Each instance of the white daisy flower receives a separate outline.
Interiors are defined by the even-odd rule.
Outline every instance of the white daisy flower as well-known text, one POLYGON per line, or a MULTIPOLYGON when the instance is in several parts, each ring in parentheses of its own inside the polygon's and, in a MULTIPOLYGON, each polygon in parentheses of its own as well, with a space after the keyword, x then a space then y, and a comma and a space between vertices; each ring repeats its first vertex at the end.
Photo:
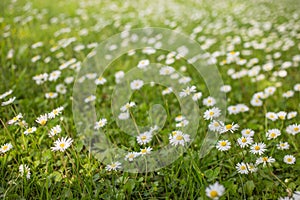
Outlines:
POLYGON ((213 120, 213 122, 212 120, 208 126, 209 130, 210 130, 214 132, 221 132, 222 128, 224 125, 225 124, 221 121, 219 121, 213 120))
POLYGON ((269 164, 272 163, 276 162, 275 161, 275 159, 271 157, 266 157, 268 156, 264 157, 261 157, 256 160, 256 165, 263 164, 263 167, 265 167, 268 162, 269 164))
POLYGON ((262 106, 263 102, 263 101, 258 98, 252 98, 250 104, 255 107, 257 107, 262 106))
POLYGON ((103 127, 107 124, 107 119, 105 118, 100 119, 98 122, 95 123, 94 128, 96 130, 97 130, 103 127))
POLYGON ((247 166, 244 162, 240 162, 242 163, 237 163, 236 168, 238 172, 238 173, 243 174, 248 174, 249 172, 247 166))
POLYGON ((225 133, 229 131, 232 133, 239 129, 239 125, 238 124, 234 124, 234 121, 232 124, 228 124, 222 127, 221 133, 225 133))
POLYGON ((59 107, 53 110, 49 113, 48 112, 48 117, 49 119, 53 119, 57 116, 61 114, 64 109, 63 107, 59 107))
POLYGON ((295 111, 291 111, 293 112, 289 112, 287 115, 287 119, 291 119, 297 116, 297 112, 295 111))
POLYGON ((138 65, 136 66, 141 69, 146 69, 147 67, 150 63, 151 62, 147 59, 139 61, 138 65))
POLYGON ((84 100, 85 103, 88 103, 96 100, 96 96, 92 95, 91 95, 86 98, 84 100))
POLYGON ((169 94, 173 92, 173 89, 170 87, 167 88, 162 91, 162 95, 164 95, 169 94))
POLYGON ((215 98, 211 97, 206 97, 208 98, 203 99, 203 104, 206 106, 210 107, 215 105, 216 103, 216 102, 215 98))
POLYGON ((103 85, 108 81, 103 77, 102 76, 98 77, 95 81, 95 84, 98 85, 103 85))
POLYGON ((144 84, 144 81, 140 80, 135 80, 131 82, 130 85, 131 89, 134 90, 138 90, 142 88, 144 84))
POLYGON ((285 155, 283 159, 283 161, 287 164, 295 164, 296 160, 296 158, 294 156, 290 155, 285 155))
POLYGON ((125 156, 125 160, 131 161, 130 162, 134 160, 134 158, 138 157, 140 154, 137 152, 130 152, 125 156))
POLYGON ((217 200, 223 195, 225 191, 225 187, 217 182, 213 184, 208 186, 205 190, 207 197, 211 198, 212 199, 217 200))
POLYGON ((116 170, 121 169, 121 163, 117 161, 118 162, 114 162, 111 164, 106 166, 105 169, 108 171, 118 171, 116 170))
POLYGON ((9 95, 12 94, 13 90, 10 90, 0 95, 0 99, 3 99, 9 95))
POLYGON ((23 118, 23 116, 20 112, 19 114, 10 120, 8 122, 9 125, 11 125, 15 123, 21 121, 19 120, 23 118))
POLYGON ((176 124, 176 127, 184 127, 188 125, 189 123, 189 121, 185 119, 176 124))
POLYGON ((54 71, 49 74, 49 76, 48 80, 51 81, 55 81, 60 77, 61 73, 61 71, 57 70, 54 71))
POLYGON ((54 126, 52 129, 51 127, 51 131, 50 129, 48 136, 49 134, 49 137, 52 137, 60 133, 61 133, 62 129, 61 129, 60 125, 58 125, 54 126))
POLYGON ((257 154, 262 155, 267 149, 266 150, 266 145, 263 143, 257 143, 253 144, 250 148, 250 152, 254 154, 257 154))
POLYGON ((238 114, 240 111, 238 107, 233 105, 234 106, 228 106, 228 108, 227 109, 230 115, 233 114, 238 114))
POLYGON ((281 135, 281 133, 279 129, 271 129, 267 131, 266 135, 268 140, 274 139, 281 135))
POLYGON ((204 119, 207 120, 211 120, 217 118, 221 115, 221 110, 219 108, 215 107, 214 107, 210 109, 209 109, 204 112, 204 119))
POLYGON ((59 151, 63 152, 70 147, 73 141, 73 139, 71 138, 66 137, 64 138, 63 136, 62 138, 58 138, 54 143, 54 147, 51 147, 51 150, 54 151, 59 151))
POLYGON ((129 111, 129 109, 136 106, 135 102, 129 102, 127 103, 119 109, 122 111, 123 112, 129 111))
POLYGON ((115 79, 116 83, 120 83, 123 78, 124 78, 125 74, 123 71, 119 71, 115 73, 115 79))
POLYGON ((246 137, 242 136, 244 137, 238 138, 237 142, 238 140, 238 145, 242 148, 246 147, 252 144, 253 142, 253 138, 251 137, 246 137))
POLYGON ((251 129, 243 129, 241 132, 243 136, 248 137, 253 137, 255 132, 251 129))
POLYGON ((48 92, 50 93, 45 93, 46 100, 47 99, 53 99, 57 97, 58 95, 58 93, 54 92, 48 92))
POLYGON ((148 143, 152 140, 152 136, 153 136, 151 132, 145 131, 147 132, 142 133, 137 136, 137 140, 138 144, 143 145, 148 143))
POLYGON ((179 145, 184 146, 186 142, 187 143, 190 142, 190 136, 187 134, 185 134, 180 131, 173 131, 171 135, 170 133, 169 140, 171 145, 175 146, 179 145))
POLYGON ((56 92, 57 92, 61 94, 66 94, 67 90, 65 85, 63 84, 58 84, 58 86, 57 84, 55 88, 56 92))
POLYGON ((289 98, 294 96, 294 91, 290 90, 286 92, 281 95, 285 98, 289 98))
POLYGON ((281 111, 277 113, 278 118, 281 120, 285 120, 287 115, 288 114, 284 111, 281 111))
POLYGON ((230 149, 231 147, 231 143, 227 140, 221 140, 217 142, 216 148, 220 151, 226 151, 230 149))
POLYGON ((248 163, 246 164, 248 169, 251 173, 257 172, 258 168, 252 163, 248 163))
POLYGON ((289 149, 290 146, 288 142, 281 142, 275 146, 277 146, 277 149, 281 150, 285 150, 289 149))
POLYGON ((269 120, 276 121, 278 119, 278 115, 276 113, 272 112, 267 112, 266 114, 266 118, 271 119, 269 120))
POLYGON ((37 128, 35 127, 30 127, 32 128, 28 128, 24 133, 26 135, 36 132, 37 128))
POLYGON ((42 84, 48 80, 48 74, 46 73, 42 73, 44 74, 40 74, 33 77, 33 79, 36 83, 37 85, 41 85, 42 84))
POLYGON ((299 133, 300 131, 300 125, 296 124, 292 124, 292 125, 287 126, 286 131, 288 134, 295 135, 299 133))
POLYGON ((175 72, 175 69, 174 68, 169 66, 164 66, 166 67, 162 67, 159 72, 160 75, 170 75, 175 72))
POLYGON ((13 103, 15 101, 16 97, 13 97, 8 100, 1 103, 1 106, 6 106, 13 103))
POLYGON ((220 91, 226 93, 230 92, 232 88, 231 87, 230 85, 223 85, 222 87, 221 85, 220 91))
POLYGON ((139 154, 143 156, 143 155, 150 154, 152 150, 152 148, 150 147, 146 147, 142 149, 141 149, 139 154))
POLYGON ((192 95, 194 96, 192 97, 193 101, 198 101, 200 98, 201 100, 202 94, 203 93, 199 92, 192 95))
POLYGON ((21 174, 22 178, 26 173, 26 178, 29 179, 30 179, 31 174, 30 169, 25 163, 25 165, 21 164, 19 167, 20 176, 21 174))
POLYGON ((185 116, 181 115, 178 115, 175 119, 176 122, 180 122, 186 119, 185 116))
POLYGON ((183 91, 179 93, 180 98, 181 97, 185 97, 190 95, 191 94, 196 92, 196 87, 194 86, 190 86, 192 87, 188 87, 182 90, 183 91))
POLYGON ((185 84, 189 83, 192 79, 189 77, 183 77, 179 79, 178 82, 180 84, 185 84))
POLYGON ((3 145, 2 145, 0 149, 1 154, 2 153, 5 153, 12 149, 13 147, 11 143, 7 143, 3 145))
POLYGON ((42 115, 40 115, 35 121, 39 124, 43 126, 47 123, 48 117, 48 115, 46 114, 42 115))

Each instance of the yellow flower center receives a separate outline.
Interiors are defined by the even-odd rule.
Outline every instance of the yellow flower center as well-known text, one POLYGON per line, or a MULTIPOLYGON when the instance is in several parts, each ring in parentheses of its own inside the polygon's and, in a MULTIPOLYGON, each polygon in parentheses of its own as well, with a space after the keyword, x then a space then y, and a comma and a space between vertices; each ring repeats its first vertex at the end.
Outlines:
POLYGON ((145 136, 141 136, 141 140, 146 140, 147 137, 145 136))
POLYGON ((296 127, 295 126, 294 131, 299 131, 299 129, 300 128, 296 127))
POLYGON ((142 149, 141 152, 142 154, 143 152, 143 154, 147 152, 147 150, 146 149, 142 149))
POLYGON ((225 126, 227 130, 231 129, 233 127, 231 126, 233 125, 229 124, 225 126))
POLYGON ((183 140, 183 136, 179 135, 177 137, 176 135, 176 140, 183 140))
POLYGON ((15 117, 14 116, 13 121, 17 121, 18 119, 19 118, 15 117))
POLYGON ((4 150, 4 151, 8 149, 8 146, 6 145, 4 146, 3 147, 2 149, 4 150))
POLYGON ((221 142, 220 143, 221 146, 226 146, 227 144, 227 142, 225 141, 223 141, 221 142))
POLYGON ((242 170, 246 170, 246 168, 243 164, 240 168, 242 170))
POLYGON ((134 154, 129 154, 128 158, 134 158, 134 154))
POLYGON ((62 148, 66 147, 65 146, 64 142, 63 144, 62 142, 59 146, 62 148))
POLYGON ((248 139, 244 138, 241 140, 243 143, 247 142, 247 140, 248 139))
POLYGON ((287 162, 292 162, 292 158, 287 158, 287 162))
POLYGON ((263 161, 267 162, 268 161, 268 157, 263 157, 263 161))
POLYGON ((285 117, 283 115, 280 115, 279 117, 282 121, 285 117))
POLYGON ((259 146, 255 146, 255 148, 254 149, 258 151, 259 149, 260 151, 260 147, 259 146))
POLYGON ((116 166, 116 164, 111 164, 111 168, 115 168, 116 166))
POLYGON ((212 116, 214 115, 214 112, 211 111, 210 113, 209 111, 209 115, 212 116))
POLYGON ((58 114, 58 110, 54 110, 53 113, 53 114, 57 115, 58 114))
POLYGON ((214 198, 218 196, 218 192, 216 190, 212 190, 210 193, 210 197, 214 198))
POLYGON ((47 121, 48 120, 41 120, 40 123, 41 125, 45 125, 47 121))
POLYGON ((178 133, 175 131, 173 131, 172 134, 174 136, 178 133))

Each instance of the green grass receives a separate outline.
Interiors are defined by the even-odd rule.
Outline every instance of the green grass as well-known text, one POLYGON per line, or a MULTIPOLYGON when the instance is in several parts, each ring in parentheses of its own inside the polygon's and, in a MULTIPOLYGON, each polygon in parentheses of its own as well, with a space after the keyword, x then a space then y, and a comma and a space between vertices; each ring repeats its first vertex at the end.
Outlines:
MULTIPOLYGON (((297 111, 299 115, 299 91, 290 99, 283 98, 282 94, 300 82, 299 73, 299 61, 295 67, 287 68, 288 76, 272 80, 272 73, 279 70, 282 62, 292 61, 293 56, 300 54, 299 48, 300 18, 292 18, 297 12, 298 1, 273 2, 267 1, 249 2, 229 0, 224 3, 205 1, 185 1, 147 2, 115 1, 111 2, 81 1, 20 1, 2 0, 0 4, 1 19, 0 28, 0 75, 1 79, 0 94, 12 89, 16 99, 13 104, 0 107, 0 146, 10 142, 14 148, 8 152, 0 154, 0 197, 5 199, 207 199, 205 188, 217 181, 227 189, 221 199, 276 199, 288 195, 287 190, 300 191, 300 152, 300 135, 291 136, 286 133, 285 128, 291 124, 299 123, 299 116, 289 120, 273 122, 265 119, 266 112, 297 111), (73 84, 66 85, 67 94, 60 94, 56 99, 45 99, 45 93, 55 91, 55 86, 71 76, 76 78, 77 72, 69 68, 64 70, 60 78, 55 82, 46 82, 41 85, 36 85, 32 77, 45 72, 50 73, 72 58, 82 63, 91 49, 86 48, 78 52, 74 51, 74 47, 80 44, 87 45, 94 42, 100 42, 124 30, 127 24, 134 28, 153 26, 170 28, 191 36, 195 27, 202 26, 203 32, 195 34, 195 41, 201 36, 216 39, 216 43, 205 50, 210 53, 218 51, 227 53, 227 48, 235 36, 241 37, 242 43, 235 46, 234 51, 243 52, 243 43, 254 41, 260 42, 268 38, 267 47, 271 46, 280 40, 291 39, 296 44, 286 51, 280 49, 273 49, 269 52, 265 49, 258 50, 251 47, 252 55, 240 55, 244 59, 258 58, 260 67, 269 60, 265 57, 281 51, 282 56, 275 60, 274 69, 270 72, 261 71, 265 76, 264 80, 252 83, 250 76, 235 80, 226 74, 231 67, 237 71, 248 69, 245 65, 229 64, 223 66, 219 63, 226 58, 226 54, 217 58, 217 65, 224 82, 232 87, 232 91, 227 94, 227 105, 243 103, 250 107, 249 112, 226 116, 226 123, 234 122, 240 124, 240 129, 234 133, 222 134, 219 139, 229 139, 232 145, 229 151, 221 152, 214 148, 203 159, 199 154, 204 135, 208 132, 208 123, 202 117, 207 108, 199 100, 200 118, 197 136, 185 153, 173 163, 157 171, 144 173, 112 172, 105 171, 105 165, 96 159, 88 150, 83 141, 82 133, 77 132, 73 119, 72 106, 73 84), (258 171, 247 175, 239 174, 234 166, 240 162, 254 162, 258 156, 252 154, 246 149, 241 149, 235 142, 241 136, 240 131, 245 128, 252 128, 256 133, 254 138, 256 142, 266 142, 268 150, 266 155, 277 159, 272 165, 264 168, 260 165, 258 171), (254 107, 249 104, 254 92, 262 91, 269 86, 274 86, 278 81, 283 85, 277 88, 276 93, 264 101, 263 107, 254 107), (46 126, 40 126, 34 121, 38 116, 49 112, 60 106, 64 106, 63 121, 58 117, 47 122, 46 126), (272 22, 272 28, 263 32, 261 36, 250 37, 245 34, 253 21, 258 22, 272 22), (34 134, 24 135, 25 128, 6 123, 20 112, 29 126, 36 126, 38 130, 34 134), (57 138, 67 136, 73 138, 75 142, 64 152, 54 152, 50 149, 57 138), (267 140, 264 133, 270 128, 278 128, 283 133, 278 140, 267 140), (75 37, 76 41, 66 47, 53 52, 49 50, 58 45, 60 40, 75 37), (18 171, 21 164, 27 164, 31 170, 31 178, 22 177, 18 171), (59 124, 63 130, 58 137, 49 138, 48 133, 51 128, 59 124), (291 149, 285 151, 276 150, 276 144, 280 141, 288 141, 291 149), (283 162, 283 157, 288 154, 293 155, 298 159, 294 165, 288 165, 283 162), (71 28, 70 32, 55 37, 54 34, 63 28, 71 28), (279 32, 277 26, 290 24, 286 31, 279 32), (34 49, 30 46, 37 42, 43 42, 44 46, 34 49), (79 31, 85 28, 89 30, 88 35, 80 36, 79 31), (42 58, 36 62, 32 62, 31 58, 38 55, 42 58), (11 48, 14 52, 13 58, 6 58, 11 48), (43 61, 46 57, 52 58, 48 64, 43 61), (219 29, 211 25, 221 25, 219 29), (271 34, 275 35, 274 39, 270 39, 271 34), (23 22, 33 17, 28 23, 23 22), (228 32, 221 31, 228 28, 228 32), (144 13, 148 7, 149 12, 144 13)), ((169 52, 161 50, 152 55, 145 55, 138 49, 134 56, 124 55, 112 63, 104 73, 107 83, 97 88, 97 99, 95 103, 98 117, 108 118, 108 123, 105 127, 105 133, 113 144, 125 150, 139 151, 139 146, 134 138, 118 128, 111 112, 111 98, 115 84, 114 73, 120 70, 128 71, 144 58, 154 63, 159 55, 165 55, 169 52)), ((167 120, 164 128, 152 142, 154 151, 167 144, 169 133, 175 129, 174 118, 180 114, 180 107, 174 95, 161 96, 162 86, 145 86, 130 98, 138 105, 133 111, 138 124, 143 125, 149 123, 149 110, 153 104, 161 104, 167 111, 167 120)), ((192 78, 191 85, 196 85, 198 90, 203 92, 203 98, 210 96, 203 80, 186 60, 182 59, 171 65, 178 71, 184 64, 188 69, 182 74, 192 78)))

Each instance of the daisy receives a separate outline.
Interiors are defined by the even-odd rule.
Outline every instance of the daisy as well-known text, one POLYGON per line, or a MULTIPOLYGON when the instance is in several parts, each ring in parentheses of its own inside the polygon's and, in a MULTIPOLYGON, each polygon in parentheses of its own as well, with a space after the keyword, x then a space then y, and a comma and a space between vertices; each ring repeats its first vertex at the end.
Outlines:
POLYGON ((296 158, 294 156, 290 155, 285 155, 283 159, 283 161, 287 164, 295 164, 296 160, 296 158))
POLYGON ((228 124, 222 127, 221 133, 224 133, 230 131, 232 133, 237 130, 238 130, 239 126, 238 124, 234 124, 234 121, 232 124, 228 124))
POLYGON ((192 79, 189 77, 183 77, 179 79, 178 82, 180 84, 185 84, 189 83, 192 79))
POLYGON ((0 99, 3 99, 9 95, 12 94, 13 90, 10 90, 0 95, 0 99))
POLYGON ((289 112, 287 115, 287 119, 291 119, 297 116, 297 112, 295 111, 291 111, 293 112, 289 112))
POLYGON ((146 69, 147 67, 150 63, 151 62, 147 59, 139 61, 138 65, 136 66, 141 69, 146 69))
POLYGON ((281 111, 277 113, 278 118, 281 120, 285 120, 287 115, 287 113, 283 111, 281 111))
POLYGON ((47 114, 43 114, 45 115, 40 115, 35 121, 41 125, 44 126, 47 122, 48 118, 47 114))
POLYGON ((102 76, 98 77, 95 81, 95 84, 98 85, 103 85, 108 81, 103 77, 102 76))
POLYGON ((48 92, 50 93, 45 93, 46 100, 47 99, 53 99, 57 97, 58 95, 58 93, 54 92, 48 92))
POLYGON ((186 119, 185 116, 181 115, 178 115, 175 119, 176 122, 180 122, 186 119))
POLYGON ((46 73, 42 74, 40 74, 33 77, 34 82, 35 81, 37 85, 41 85, 42 84, 48 80, 48 74, 46 73))
POLYGON ((253 137, 255 132, 251 129, 243 129, 241 132, 243 136, 248 137, 253 137))
POLYGON ((217 142, 216 148, 220 151, 226 151, 230 149, 231 147, 231 143, 227 140, 221 140, 217 142))
POLYGON ((6 106, 14 102, 16 98, 17 97, 13 97, 8 100, 1 103, 1 106, 6 106))
POLYGON ((61 71, 57 70, 52 72, 49 74, 49 76, 48 80, 51 81, 55 81, 60 77, 61 73, 61 71))
POLYGON ((238 138, 237 142, 238 140, 238 145, 242 148, 246 147, 252 144, 253 142, 253 141, 252 137, 246 137, 242 136, 244 137, 238 138))
POLYGON ((11 143, 7 143, 3 145, 2 145, 0 149, 0 152, 3 153, 7 152, 13 148, 12 144, 11 143))
POLYGON ((92 95, 91 95, 86 98, 84 100, 85 103, 88 103, 96 100, 96 96, 92 95))
POLYGON ((159 72, 160 75, 169 75, 175 72, 175 69, 174 68, 169 66, 164 66, 166 67, 162 67, 159 72))
POLYGON ((150 132, 144 132, 137 136, 137 140, 138 144, 143 145, 149 143, 152 139, 152 133, 150 132))
POLYGON ((25 165, 21 164, 19 167, 19 171, 21 176, 23 177, 25 173, 26 174, 26 178, 29 179, 30 179, 31 174, 30 169, 25 163, 25 165))
POLYGON ((211 120, 217 118, 221 115, 221 110, 219 108, 215 107, 214 107, 210 109, 209 109, 204 112, 204 116, 203 116, 205 120, 211 120))
POLYGON ((132 161, 134 160, 134 158, 138 157, 140 154, 137 152, 130 152, 125 156, 125 160, 132 161))
POLYGON ((281 95, 285 98, 289 98, 294 96, 294 91, 290 90, 286 92, 281 95))
POLYGON ((195 101, 198 101, 200 98, 201 100, 202 94, 201 92, 197 92, 199 93, 195 93, 192 98, 194 102, 195 101))
POLYGON ((268 140, 274 139, 281 135, 281 133, 279 129, 271 129, 267 131, 266 135, 268 140))
POLYGON ((281 142, 275 146, 277 146, 277 149, 281 150, 285 150, 289 149, 290 145, 289 146, 288 142, 281 142))
POLYGON ((192 87, 188 87, 182 90, 183 91, 179 93, 180 98, 181 97, 185 97, 190 95, 191 94, 196 92, 196 87, 194 86, 190 86, 192 87))
POLYGON ((297 134, 300 132, 300 125, 294 124, 287 126, 286 131, 288 134, 296 135, 297 134))
POLYGON ((257 107, 262 106, 263 103, 260 99, 256 98, 252 98, 251 102, 250 103, 252 106, 257 107))
POLYGON ((111 164, 106 166, 105 169, 108 171, 118 171, 116 170, 121 169, 121 163, 117 161, 118 162, 114 162, 111 164))
POLYGON ((250 148, 250 152, 254 154, 257 154, 262 155, 267 149, 266 150, 266 145, 263 143, 257 143, 253 144, 250 148))
POLYGON ((28 128, 24 133, 26 135, 36 132, 37 128, 35 127, 30 127, 32 128, 28 128))
POLYGON ((296 84, 295 84, 293 89, 295 90, 293 91, 298 91, 299 93, 300 89, 300 83, 296 84))
POLYGON ((267 118, 273 121, 276 121, 278 118, 277 114, 273 112, 269 112, 267 113, 266 114, 266 118, 267 118))
POLYGON ((271 157, 261 157, 256 160, 256 165, 263 164, 263 167, 265 167, 267 163, 274 163, 275 161, 275 159, 271 157))
POLYGON ((62 129, 61 129, 60 125, 58 125, 54 126, 52 129, 51 127, 51 131, 50 129, 48 136, 49 134, 49 137, 52 137, 60 133, 61 133, 62 129))
POLYGON ((252 163, 248 163, 246 164, 248 169, 251 173, 257 172, 258 168, 252 163))
POLYGON ((123 71, 119 71, 115 73, 115 79, 116 83, 120 83, 123 78, 124 78, 125 74, 123 71))
POLYGON ((188 125, 189 123, 189 121, 187 120, 183 120, 181 121, 175 125, 177 126, 175 127, 184 127, 188 125))
POLYGON ((162 95, 164 95, 169 94, 173 92, 173 89, 170 87, 167 88, 162 91, 162 95))
POLYGON ((60 93, 61 94, 66 94, 67 90, 65 85, 63 84, 60 84, 56 85, 56 89, 55 87, 56 92, 60 93))
POLYGON ((131 108, 136 106, 135 102, 129 102, 127 103, 119 109, 122 111, 123 112, 127 111, 131 108))
POLYGON ((20 112, 19 114, 12 119, 8 121, 8 124, 11 125, 17 122, 24 117, 23 116, 20 112))
POLYGON ((129 112, 123 112, 125 113, 120 113, 118 117, 120 120, 125 120, 129 118, 130 117, 129 112))
POLYGON ((210 107, 215 105, 216 103, 216 102, 215 98, 211 97, 206 97, 208 98, 203 99, 203 104, 206 106, 210 107))
POLYGON ((100 119, 98 122, 95 123, 94 128, 96 130, 97 130, 103 127, 107 124, 107 119, 105 118, 100 119))
POLYGON ((222 128, 224 125, 224 123, 220 121, 213 120, 213 122, 212 120, 208 126, 209 130, 213 131, 214 132, 221 132, 222 128))
POLYGON ((28 126, 28 125, 25 120, 21 120, 23 121, 18 121, 17 124, 18 125, 23 128, 25 127, 26 129, 28 126))
POLYGON ((207 196, 212 199, 217 200, 223 195, 225 191, 225 187, 217 182, 213 184, 208 186, 205 190, 207 196))
POLYGON ((242 163, 238 163, 236 166, 236 170, 237 168, 238 173, 243 174, 248 174, 249 172, 247 166, 244 162, 240 162, 242 163))
POLYGON ((240 111, 237 106, 229 106, 227 109, 230 115, 233 114, 238 114, 240 111))
POLYGON ((139 90, 144 84, 145 83, 141 80, 135 80, 131 82, 130 85, 131 89, 134 90, 139 90))
POLYGON ((141 149, 139 154, 143 156, 143 155, 150 154, 152 150, 152 148, 150 147, 146 147, 142 149, 141 149))
POLYGON ((50 148, 52 149, 50 150, 55 151, 59 151, 63 152, 68 148, 70 147, 73 141, 73 139, 66 137, 64 138, 63 136, 62 138, 58 138, 54 143, 55 146, 50 148))
POLYGON ((63 107, 59 107, 55 109, 49 113, 48 114, 48 118, 51 119, 52 119, 61 114, 64 109, 63 107))
POLYGON ((222 87, 221 85, 220 91, 226 93, 230 92, 232 88, 231 87, 230 85, 223 85, 222 87))
POLYGON ((187 143, 190 142, 190 136, 187 134, 185 134, 180 131, 174 131, 174 133, 173 131, 171 135, 170 133, 169 140, 171 145, 175 146, 180 145, 184 146, 186 142, 187 143))

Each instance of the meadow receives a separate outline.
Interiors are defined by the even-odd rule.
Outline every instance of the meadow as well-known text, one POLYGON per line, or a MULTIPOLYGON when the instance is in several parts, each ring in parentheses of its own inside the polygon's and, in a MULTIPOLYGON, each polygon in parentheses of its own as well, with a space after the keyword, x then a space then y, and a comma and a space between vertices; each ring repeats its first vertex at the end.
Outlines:
POLYGON ((92 0, 74 1, 1 0, 0 5, 0 174, 0 199, 7 199, 233 199, 269 199, 300 200, 300 125, 299 121, 300 103, 300 22, 299 1, 294 0, 278 1, 265 0, 251 1, 234 0, 216 1, 199 0, 137 1, 102 1, 92 0))

